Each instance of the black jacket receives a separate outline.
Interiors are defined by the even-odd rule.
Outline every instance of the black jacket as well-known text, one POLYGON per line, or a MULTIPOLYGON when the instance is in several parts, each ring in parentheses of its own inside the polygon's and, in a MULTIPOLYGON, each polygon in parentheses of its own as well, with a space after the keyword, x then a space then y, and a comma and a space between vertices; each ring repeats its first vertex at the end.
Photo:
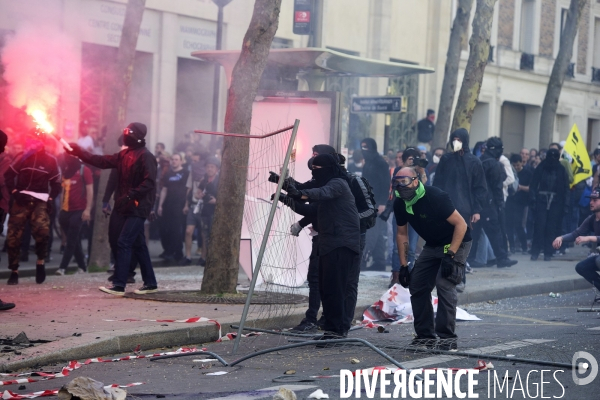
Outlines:
POLYGON ((560 208, 566 204, 566 198, 569 191, 569 182, 568 175, 565 169, 559 161, 546 158, 535 170, 529 188, 530 201, 533 203, 540 202, 546 204, 546 196, 540 196, 538 192, 554 192, 553 203, 557 204, 560 208))
POLYGON ((38 193, 49 194, 50 198, 54 199, 60 194, 61 188, 61 176, 57 161, 55 157, 47 153, 44 149, 30 154, 26 152, 18 154, 4 175, 6 188, 10 194, 15 189, 19 191, 29 191, 38 193))
POLYGON ((417 123, 417 133, 418 131, 417 137, 419 142, 426 143, 430 142, 433 138, 435 129, 435 124, 428 119, 424 118, 417 123))
POLYGON ((391 177, 390 173, 389 166, 382 156, 375 152, 369 159, 365 159, 362 175, 372 187, 375 199, 376 205, 385 205, 389 198, 391 177))
POLYGON ((468 141, 469 141, 468 135, 460 135, 463 142, 463 149, 458 152, 444 154, 441 159, 436 170, 436 174, 433 185, 441 189, 450 195, 452 201, 457 210, 469 225, 472 214, 481 213, 487 198, 487 187, 484 172, 480 160, 469 151, 468 141))
POLYGON ((217 199, 217 195, 219 179, 219 175, 217 174, 212 181, 209 182, 209 178, 205 175, 198 185, 199 189, 204 190, 203 205, 201 215, 205 216, 209 216, 214 215, 216 204, 209 204, 210 199, 213 198, 217 199))
POLYGON ((147 218, 152 210, 156 197, 157 162, 153 154, 146 147, 142 147, 135 149, 127 148, 115 154, 102 156, 98 155, 93 155, 81 149, 77 155, 82 161, 96 167, 103 169, 116 168, 118 184, 115 196, 116 201, 115 205, 120 204, 119 200, 129 196, 132 200, 119 209, 115 208, 116 211, 125 216, 133 216, 147 218))
POLYGON ((358 213, 353 196, 345 179, 341 178, 335 178, 328 181, 324 186, 317 188, 300 190, 302 194, 308 197, 308 200, 314 202, 307 204, 296 202, 295 208, 299 214, 317 217, 319 230, 319 255, 324 255, 340 247, 346 247, 358 254, 360 250, 360 225, 358 213))
POLYGON ((485 152, 481 157, 482 166, 485 174, 488 191, 487 190, 486 205, 497 208, 505 206, 504 205, 503 182, 506 180, 507 176, 506 172, 502 164, 496 159, 485 152))

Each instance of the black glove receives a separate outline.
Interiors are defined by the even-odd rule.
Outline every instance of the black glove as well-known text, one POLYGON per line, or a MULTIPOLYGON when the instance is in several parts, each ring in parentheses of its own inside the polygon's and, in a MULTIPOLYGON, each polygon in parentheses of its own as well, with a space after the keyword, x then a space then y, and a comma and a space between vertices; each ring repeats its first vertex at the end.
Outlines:
POLYGON ((280 176, 274 172, 270 171, 269 172, 269 176, 268 181, 276 184, 279 182, 280 176))
POLYGON ((384 221, 387 222, 393 210, 393 207, 390 207, 386 205, 386 207, 385 209, 378 217, 384 221))
POLYGON ((287 196, 291 198, 296 200, 300 200, 302 196, 302 193, 298 190, 297 190, 295 186, 291 184, 288 184, 286 189, 287 193, 287 196))
POLYGON ((443 278, 447 278, 453 274, 454 266, 454 262, 453 258, 450 254, 446 254, 442 260, 441 265, 441 275, 443 278))
POLYGON ((401 266, 399 273, 399 284, 405 288, 408 288, 410 283, 410 272, 408 266, 401 266))
MULTIPOLYGON (((278 199, 280 202, 287 203, 287 196, 285 194, 281 193, 279 195, 279 199, 278 199)), ((270 198, 271 200, 272 201, 273 201, 275 197, 275 193, 273 193, 270 198)))
POLYGON ((71 146, 72 150, 67 150, 69 149, 65 148, 65 151, 69 154, 76 157, 80 157, 83 153, 83 151, 80 146, 76 143, 69 143, 69 146, 71 146))

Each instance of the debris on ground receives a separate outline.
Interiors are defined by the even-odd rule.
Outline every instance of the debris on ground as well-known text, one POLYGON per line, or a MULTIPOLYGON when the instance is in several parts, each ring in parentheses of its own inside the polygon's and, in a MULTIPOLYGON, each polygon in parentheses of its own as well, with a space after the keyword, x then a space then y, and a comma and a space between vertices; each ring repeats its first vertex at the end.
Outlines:
POLYGON ((78 399, 85 400, 125 400, 127 393, 125 390, 114 387, 106 387, 103 383, 87 377, 77 377, 65 385, 59 390, 58 395, 59 400, 74 400, 78 399))
POLYGON ((294 370, 288 370, 283 373, 286 375, 292 375, 296 373, 296 371, 294 370))
POLYGON ((30 344, 30 342, 25 332, 20 332, 16 337, 12 339, 13 343, 18 344, 30 344))
POLYGON ((356 364, 360 363, 360 360, 356 358, 351 358, 350 360, 351 364, 356 364))
POLYGON ((553 298, 557 298, 561 297, 561 294, 560 293, 556 293, 550 292, 549 295, 549 297, 553 298))
POLYGON ((321 399, 325 399, 329 398, 329 395, 324 393, 322 389, 319 389, 309 395, 308 398, 321 399))
POLYGON ((297 397, 295 393, 291 390, 281 387, 278 392, 273 396, 273 400, 297 400, 297 397))

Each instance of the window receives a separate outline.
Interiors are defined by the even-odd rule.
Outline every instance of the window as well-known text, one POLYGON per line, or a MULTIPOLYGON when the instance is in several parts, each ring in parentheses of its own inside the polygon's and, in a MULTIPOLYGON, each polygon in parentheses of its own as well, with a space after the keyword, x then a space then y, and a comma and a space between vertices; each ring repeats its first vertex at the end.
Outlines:
POLYGON ((532 54, 534 53, 535 20, 536 1, 534 0, 523 0, 521 6, 521 15, 520 38, 520 50, 525 53, 532 54))

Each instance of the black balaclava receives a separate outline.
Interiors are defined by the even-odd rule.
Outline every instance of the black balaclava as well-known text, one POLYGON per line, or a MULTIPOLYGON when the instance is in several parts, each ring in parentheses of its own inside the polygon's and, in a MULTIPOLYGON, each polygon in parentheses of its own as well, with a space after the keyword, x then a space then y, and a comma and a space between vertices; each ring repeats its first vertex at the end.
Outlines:
POLYGON ((76 157, 65 154, 64 163, 63 177, 67 179, 69 179, 76 173, 80 170, 81 165, 81 161, 76 157))
POLYGON ((366 162, 374 160, 377 156, 378 155, 377 148, 377 144, 375 140, 371 138, 366 138, 361 141, 361 148, 365 147, 369 150, 362 150, 362 153, 364 158, 366 162))
POLYGON ((6 133, 4 133, 1 129, 0 131, 0 154, 4 153, 7 143, 8 139, 6 133))
POLYGON ((320 144, 319 145, 315 145, 312 149, 314 153, 321 154, 337 154, 336 150, 332 146, 325 144, 320 144))
POLYGON ((337 177, 341 176, 339 165, 336 159, 333 155, 327 154, 321 154, 313 158, 315 159, 313 161, 312 178, 317 182, 317 187, 321 187, 325 185, 330 180, 337 177), (314 168, 314 166, 319 166, 322 168, 314 168))
POLYGON ((144 147, 146 143, 144 139, 147 133, 147 126, 141 123, 136 122, 130 123, 127 127, 129 130, 129 134, 124 134, 124 143, 128 148, 134 149, 144 147))
POLYGON ((503 152, 503 144, 501 139, 497 137, 492 137, 487 140, 486 144, 486 148, 485 152, 490 155, 495 159, 499 159, 503 152))

